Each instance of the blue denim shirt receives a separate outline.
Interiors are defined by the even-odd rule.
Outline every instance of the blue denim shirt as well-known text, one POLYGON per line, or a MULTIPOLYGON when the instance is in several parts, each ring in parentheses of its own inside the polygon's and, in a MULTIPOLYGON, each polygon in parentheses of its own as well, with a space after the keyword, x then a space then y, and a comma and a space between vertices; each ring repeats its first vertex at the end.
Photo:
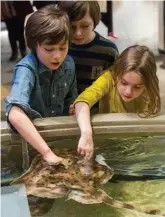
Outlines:
POLYGON ((69 107, 74 101, 77 96, 77 85, 75 73, 75 65, 73 59, 69 56, 66 57, 64 61, 58 69, 54 71, 50 70, 39 61, 36 56, 35 53, 31 52, 15 65, 13 81, 11 90, 10 94, 6 99, 6 116, 8 117, 12 105, 16 105, 23 109, 26 114, 32 119, 39 117, 52 117, 57 116, 68 115, 69 107))

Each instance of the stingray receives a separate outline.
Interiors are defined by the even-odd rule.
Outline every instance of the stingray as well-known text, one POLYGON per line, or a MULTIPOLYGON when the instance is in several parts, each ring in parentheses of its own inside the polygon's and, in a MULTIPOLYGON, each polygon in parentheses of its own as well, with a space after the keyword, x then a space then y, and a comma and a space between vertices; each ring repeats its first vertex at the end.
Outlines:
MULTIPOLYGON (((60 156, 68 160, 69 166, 67 169, 61 164, 57 165, 50 165, 44 160, 39 153, 33 160, 29 169, 21 176, 12 182, 11 184, 17 184, 24 183, 26 187, 26 191, 27 195, 32 195, 41 198, 45 198, 45 205, 48 199, 49 200, 57 198, 61 198, 65 197, 67 201, 71 199, 83 204, 91 204, 104 203, 113 206, 117 208, 122 208, 141 212, 154 215, 158 215, 165 216, 165 214, 162 214, 158 209, 150 210, 144 210, 136 207, 130 204, 119 201, 114 199, 107 194, 101 187, 102 185, 107 183, 112 177, 114 173, 114 169, 107 165, 102 155, 98 155, 90 160, 84 161, 81 156, 77 154, 76 150, 64 149, 54 149, 53 151, 60 156)), ((52 207, 51 206, 45 210, 47 211, 52 207)), ((44 209, 44 201, 42 201, 43 207, 44 209)), ((42 210, 41 214, 45 213, 42 210)))

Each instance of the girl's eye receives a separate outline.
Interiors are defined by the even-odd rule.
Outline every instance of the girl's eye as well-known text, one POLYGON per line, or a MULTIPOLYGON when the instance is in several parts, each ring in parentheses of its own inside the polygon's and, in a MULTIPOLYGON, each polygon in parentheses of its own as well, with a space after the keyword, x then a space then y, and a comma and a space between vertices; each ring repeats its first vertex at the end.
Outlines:
POLYGON ((120 82, 124 85, 127 85, 127 83, 123 81, 120 82))
POLYGON ((135 89, 141 89, 141 86, 135 86, 135 89))

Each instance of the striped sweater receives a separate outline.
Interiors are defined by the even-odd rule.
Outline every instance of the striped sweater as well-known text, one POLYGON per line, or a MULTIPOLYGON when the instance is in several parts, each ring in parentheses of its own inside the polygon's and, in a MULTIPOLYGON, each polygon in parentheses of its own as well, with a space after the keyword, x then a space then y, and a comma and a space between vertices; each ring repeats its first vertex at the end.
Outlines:
POLYGON ((75 62, 76 70, 77 84, 79 93, 80 93, 85 90, 84 89, 88 87, 102 74, 103 74, 103 71, 111 66, 118 55, 118 50, 115 44, 109 40, 103 37, 96 32, 95 31, 96 35, 94 39, 94 40, 89 43, 84 45, 80 45, 72 44, 69 50, 69 54, 71 55, 75 62))

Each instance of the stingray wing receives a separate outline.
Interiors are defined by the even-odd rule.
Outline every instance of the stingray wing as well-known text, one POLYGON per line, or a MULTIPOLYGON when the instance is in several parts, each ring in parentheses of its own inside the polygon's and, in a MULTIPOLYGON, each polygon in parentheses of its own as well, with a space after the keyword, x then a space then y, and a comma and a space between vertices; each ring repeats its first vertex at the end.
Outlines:
POLYGON ((99 197, 100 193, 98 195, 97 189, 93 188, 89 188, 85 189, 86 188, 82 189, 71 189, 70 194, 69 192, 68 199, 66 200, 70 200, 71 199, 83 204, 93 204, 102 203, 102 199, 103 198, 99 197))
POLYGON ((29 168, 26 172, 16 179, 9 184, 11 185, 20 184, 25 182, 26 179, 30 176, 31 176, 31 174, 35 168, 38 163, 42 160, 42 156, 41 155, 37 155, 33 160, 29 168))

